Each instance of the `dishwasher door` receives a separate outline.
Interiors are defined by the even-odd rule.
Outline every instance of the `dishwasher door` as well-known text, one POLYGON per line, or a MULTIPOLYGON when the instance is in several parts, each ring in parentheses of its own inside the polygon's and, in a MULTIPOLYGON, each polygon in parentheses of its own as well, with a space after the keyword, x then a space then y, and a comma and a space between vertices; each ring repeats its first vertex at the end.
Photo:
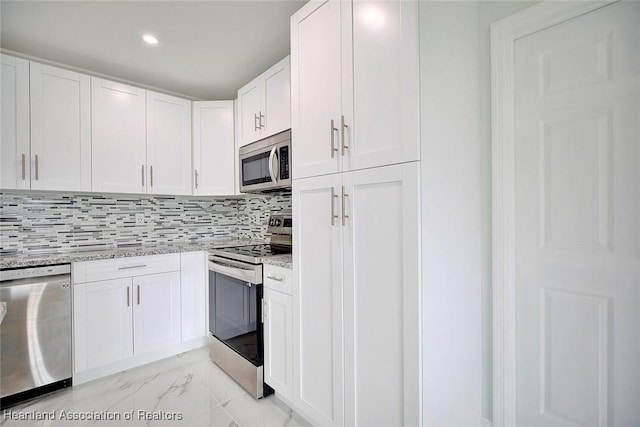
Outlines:
MULTIPOLYGON (((1 358, 0 377, 2 405, 11 400, 4 398, 39 388, 51 391, 46 386, 72 378, 72 352, 71 297, 69 265, 40 268, 51 275, 45 276, 24 278, 26 270, 16 270, 21 278, 6 280, 8 271, 3 271, 0 287, 0 352, 1 358)), ((62 386, 70 385, 69 381, 62 386)))

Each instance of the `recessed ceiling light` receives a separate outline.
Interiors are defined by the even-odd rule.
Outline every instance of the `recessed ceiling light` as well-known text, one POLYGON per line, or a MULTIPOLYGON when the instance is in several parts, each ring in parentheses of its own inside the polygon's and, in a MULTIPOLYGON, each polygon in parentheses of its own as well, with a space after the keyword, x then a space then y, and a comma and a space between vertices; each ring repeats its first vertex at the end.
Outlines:
POLYGON ((149 34, 145 34, 144 36, 143 34, 143 39, 147 44, 154 45, 158 44, 158 39, 153 36, 149 34))

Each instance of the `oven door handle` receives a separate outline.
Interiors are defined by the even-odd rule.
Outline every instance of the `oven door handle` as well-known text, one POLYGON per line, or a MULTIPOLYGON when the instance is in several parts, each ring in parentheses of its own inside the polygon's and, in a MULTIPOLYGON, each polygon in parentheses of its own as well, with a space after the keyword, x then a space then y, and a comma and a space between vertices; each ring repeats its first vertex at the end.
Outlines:
POLYGON ((269 173, 273 183, 277 183, 277 176, 275 172, 274 174, 273 162, 273 158, 278 156, 277 155, 277 147, 273 147, 270 153, 268 166, 269 168, 269 173))
POLYGON ((250 265, 214 256, 209 257, 208 268, 211 271, 231 277, 245 282, 250 286, 253 284, 262 284, 262 265, 250 265))

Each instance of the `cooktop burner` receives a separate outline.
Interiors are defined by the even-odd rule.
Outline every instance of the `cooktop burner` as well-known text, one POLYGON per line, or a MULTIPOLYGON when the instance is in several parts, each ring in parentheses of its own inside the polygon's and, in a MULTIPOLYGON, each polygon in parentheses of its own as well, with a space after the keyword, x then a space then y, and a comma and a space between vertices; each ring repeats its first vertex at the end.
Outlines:
POLYGON ((268 244, 263 244, 261 245, 245 246, 224 248, 211 250, 208 252, 212 255, 226 258, 241 261, 257 264, 261 263, 261 258, 267 256, 281 254, 291 253, 291 248, 285 248, 275 247, 268 244))

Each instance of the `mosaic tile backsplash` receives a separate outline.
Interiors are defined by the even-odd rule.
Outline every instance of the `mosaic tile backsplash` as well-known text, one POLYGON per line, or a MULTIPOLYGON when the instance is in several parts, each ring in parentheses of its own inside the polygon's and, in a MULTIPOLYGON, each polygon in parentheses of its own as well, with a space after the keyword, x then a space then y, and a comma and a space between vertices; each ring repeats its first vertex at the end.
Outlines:
POLYGON ((177 196, 122 195, 0 192, 1 205, 0 218, 0 254, 29 253, 66 250, 89 250, 159 243, 192 243, 212 240, 218 238, 243 238, 260 239, 265 238, 269 213, 291 209, 291 193, 285 192, 228 198, 177 196), (146 224, 136 225, 135 213, 144 213, 146 224))

